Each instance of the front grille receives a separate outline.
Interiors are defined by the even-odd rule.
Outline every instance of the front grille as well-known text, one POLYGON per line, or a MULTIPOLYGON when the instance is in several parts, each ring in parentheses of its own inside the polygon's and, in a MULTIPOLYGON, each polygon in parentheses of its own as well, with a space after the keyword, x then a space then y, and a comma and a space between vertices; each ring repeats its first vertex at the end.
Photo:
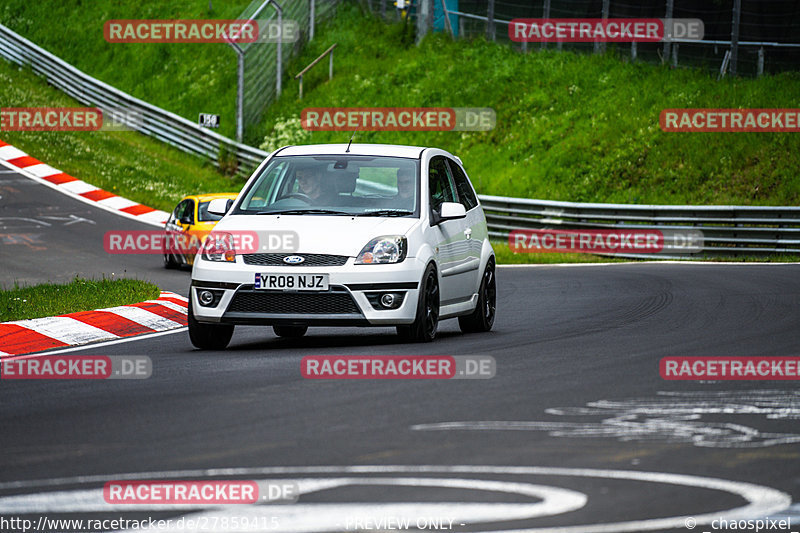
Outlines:
POLYGON ((314 267, 325 266, 342 266, 347 262, 348 256, 324 254, 287 254, 265 253, 258 253, 254 254, 243 254, 244 263, 250 265, 273 266, 310 266, 314 267), (291 255, 298 255, 305 259, 302 263, 288 264, 283 261, 284 258, 291 255))
POLYGON ((227 312, 250 313, 283 314, 311 314, 315 315, 334 314, 360 314, 360 310, 349 293, 344 289, 333 289, 329 292, 306 292, 302 293, 272 292, 257 290, 239 290, 234 296, 227 312))

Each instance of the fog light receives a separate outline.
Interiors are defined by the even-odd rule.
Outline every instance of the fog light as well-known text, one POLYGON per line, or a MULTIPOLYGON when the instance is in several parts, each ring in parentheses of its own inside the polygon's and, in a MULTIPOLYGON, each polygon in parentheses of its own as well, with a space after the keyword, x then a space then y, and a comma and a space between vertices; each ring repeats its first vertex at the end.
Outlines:
POLYGON ((395 304, 396 298, 395 294, 390 293, 386 293, 381 296, 380 301, 381 305, 387 308, 391 308, 395 304))
POLYGON ((204 306, 208 306, 212 304, 214 300, 214 295, 211 291, 205 290, 201 290, 198 295, 200 304, 204 306))

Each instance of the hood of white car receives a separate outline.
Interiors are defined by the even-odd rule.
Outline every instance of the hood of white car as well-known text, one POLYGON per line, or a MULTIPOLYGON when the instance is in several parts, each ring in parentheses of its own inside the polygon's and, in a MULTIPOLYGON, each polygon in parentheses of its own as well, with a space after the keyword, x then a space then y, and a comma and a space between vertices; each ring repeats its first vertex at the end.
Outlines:
MULTIPOLYGON (((260 243, 264 243, 270 233, 280 234, 286 231, 297 233, 297 253, 333 254, 355 257, 371 239, 386 235, 406 235, 414 225, 420 222, 420 218, 384 217, 362 217, 319 215, 231 215, 219 222, 214 229, 215 232, 257 232, 260 243)), ((266 250, 261 247, 262 252, 276 251, 281 253, 287 250, 266 250)))

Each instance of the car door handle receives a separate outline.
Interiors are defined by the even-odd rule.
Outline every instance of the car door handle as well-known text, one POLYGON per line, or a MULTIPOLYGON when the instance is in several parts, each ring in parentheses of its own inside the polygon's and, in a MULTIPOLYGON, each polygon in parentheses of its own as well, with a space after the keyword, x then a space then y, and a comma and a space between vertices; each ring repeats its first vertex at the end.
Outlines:
POLYGON ((468 228, 468 229, 465 230, 465 236, 467 240, 471 239, 472 231, 472 230, 468 228))

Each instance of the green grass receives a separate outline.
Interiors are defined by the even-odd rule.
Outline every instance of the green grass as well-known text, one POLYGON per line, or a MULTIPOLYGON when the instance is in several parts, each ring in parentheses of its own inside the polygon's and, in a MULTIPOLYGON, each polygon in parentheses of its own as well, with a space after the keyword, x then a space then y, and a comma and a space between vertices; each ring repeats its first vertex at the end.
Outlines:
POLYGON ((77 278, 68 284, 44 284, 26 287, 16 287, 6 290, 0 290, 0 322, 45 317, 130 304, 160 297, 159 287, 145 281, 129 279, 117 279, 89 280, 77 278))
MULTIPOLYGON (((800 107, 800 74, 794 72, 754 79, 726 79, 719 81, 705 71, 629 62, 626 54, 593 55, 550 50, 521 54, 505 44, 476 41, 453 41, 443 34, 432 35, 419 46, 413 45, 412 25, 387 24, 362 13, 356 2, 343 2, 333 23, 318 27, 316 39, 285 68, 284 95, 268 109, 264 122, 247 130, 246 142, 268 148, 287 143, 344 142, 349 132, 303 132, 298 122, 304 107, 355 106, 411 106, 494 107, 498 124, 492 132, 360 132, 356 141, 440 146, 460 156, 480 193, 570 201, 673 204, 797 205, 800 201, 800 135, 789 133, 665 133, 657 123, 661 109, 676 107, 800 107), (333 43, 337 43, 333 81, 328 82, 326 64, 311 70, 305 79, 306 99, 298 100, 298 82, 291 77, 333 43)), ((214 2, 210 13, 206 1, 92 0, 91 10, 78 0, 65 0, 59 3, 6 0, 0 11, 0 21, 91 74, 123 90, 195 121, 200 111, 222 114, 222 133, 232 137, 236 88, 234 53, 224 44, 109 44, 103 39, 102 26, 107 19, 140 18, 235 18, 249 1, 214 2), (59 20, 60 32, 40 20, 59 20)))
POLYGON ((209 0, 171 0, 167 2, 158 0, 74 0, 50 1, 4 0, 0 12, 0 22, 21 35, 91 75, 139 98, 197 122, 199 112, 221 114, 220 134, 235 136, 236 74, 237 57, 233 49, 225 43, 194 44, 144 43, 108 43, 103 36, 104 23, 110 19, 236 19, 251 0, 213 0, 209 11, 209 0))
MULTIPOLYGON (((171 211, 183 195, 210 192, 238 191, 244 182, 239 179, 230 179, 220 174, 211 163, 141 134, 131 132, 34 132, 0 131, 0 138, 44 162, 93 185, 155 208, 171 211)), ((30 71, 0 60, 0 105, 12 107, 41 106, 76 106, 81 105, 63 93, 51 87, 30 71)))
POLYGON ((756 79, 725 79, 720 81, 703 71, 631 62, 610 52, 604 55, 579 54, 552 50, 521 54, 502 44, 489 43, 483 40, 455 42, 440 33, 429 37, 419 47, 412 45, 401 24, 386 26, 349 5, 341 7, 337 16, 286 70, 296 72, 333 43, 337 43, 333 81, 327 81, 327 68, 314 68, 304 81, 305 99, 299 101, 297 81, 287 80, 282 98, 272 106, 259 130, 250 132, 252 144, 266 137, 266 144, 347 142, 350 132, 305 132, 299 125, 300 112, 307 107, 417 106, 492 107, 497 113, 497 126, 492 132, 364 132, 356 134, 356 141, 438 146, 459 155, 479 193, 569 201, 669 204, 797 205, 800 201, 800 135, 793 133, 667 133, 660 130, 659 115, 663 108, 796 108, 800 107, 800 73, 788 73, 756 79))

